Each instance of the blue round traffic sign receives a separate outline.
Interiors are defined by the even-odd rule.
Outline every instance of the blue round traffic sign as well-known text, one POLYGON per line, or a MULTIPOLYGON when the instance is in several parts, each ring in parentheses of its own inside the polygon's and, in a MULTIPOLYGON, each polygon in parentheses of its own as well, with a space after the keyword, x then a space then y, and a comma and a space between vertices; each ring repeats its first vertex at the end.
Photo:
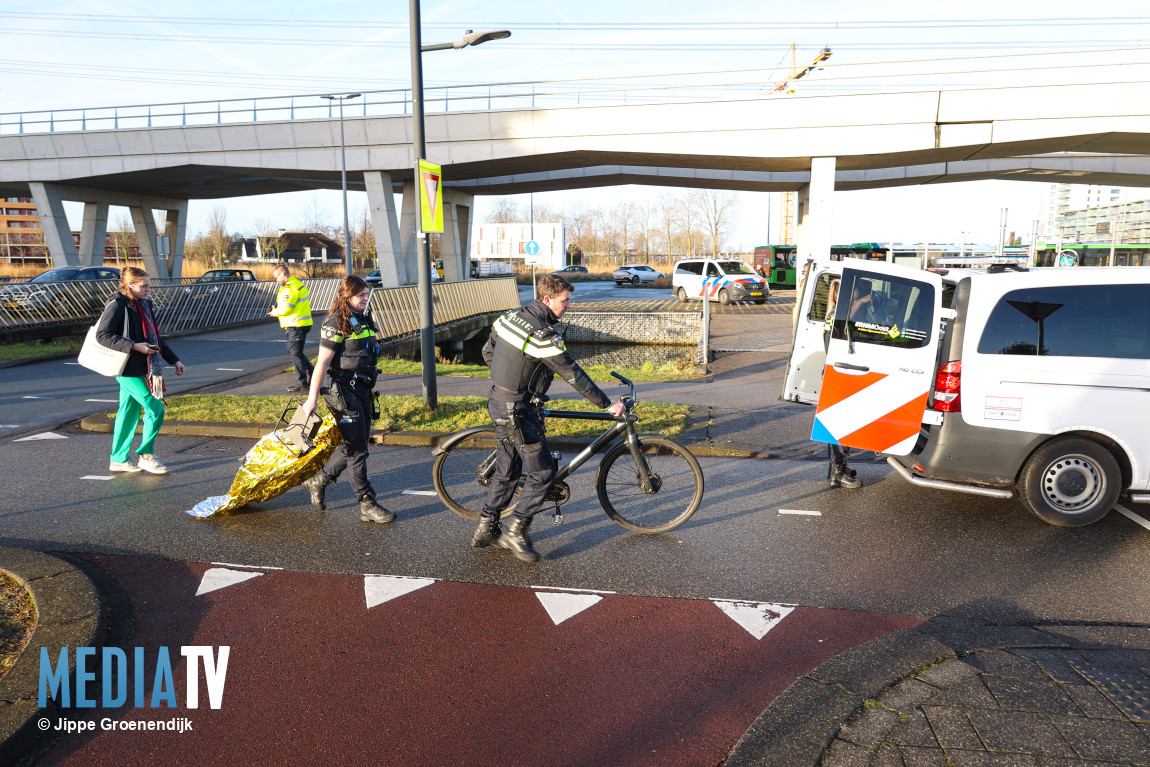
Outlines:
POLYGON ((539 243, 533 240, 525 243, 524 250, 527 256, 536 256, 540 251, 539 243))

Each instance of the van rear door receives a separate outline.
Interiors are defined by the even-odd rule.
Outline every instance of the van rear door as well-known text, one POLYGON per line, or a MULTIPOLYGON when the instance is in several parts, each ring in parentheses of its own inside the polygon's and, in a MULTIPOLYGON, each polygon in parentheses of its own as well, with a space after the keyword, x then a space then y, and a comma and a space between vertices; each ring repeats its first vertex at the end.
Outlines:
POLYGON ((842 266, 842 282, 829 343, 812 436, 814 440, 896 455, 907 455, 915 446, 935 373, 941 306, 942 284, 939 274, 886 263, 844 259, 842 266))
POLYGON ((842 262, 813 262, 807 279, 803 284, 804 292, 795 298, 799 306, 793 331, 792 353, 788 363, 781 399, 813 405, 818 402, 826 356, 824 337, 825 318, 830 281, 841 278, 842 262))

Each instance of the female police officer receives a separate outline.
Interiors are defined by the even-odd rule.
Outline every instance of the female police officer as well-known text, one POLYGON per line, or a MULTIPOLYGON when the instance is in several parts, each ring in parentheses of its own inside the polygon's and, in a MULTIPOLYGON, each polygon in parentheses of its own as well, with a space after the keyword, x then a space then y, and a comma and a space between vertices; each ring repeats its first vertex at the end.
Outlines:
POLYGON ((327 378, 328 389, 324 397, 334 417, 343 440, 343 451, 329 460, 326 466, 303 484, 310 494, 312 504, 323 511, 326 487, 335 481, 350 463, 352 489, 360 503, 361 521, 385 523, 393 521, 397 515, 376 503, 375 492, 367 478, 368 440, 373 412, 372 393, 377 375, 376 363, 379 351, 375 328, 365 312, 371 292, 363 279, 348 275, 341 281, 339 289, 321 329, 319 354, 316 369, 321 374, 312 376, 309 395, 303 407, 307 415, 315 412, 321 388, 327 378))

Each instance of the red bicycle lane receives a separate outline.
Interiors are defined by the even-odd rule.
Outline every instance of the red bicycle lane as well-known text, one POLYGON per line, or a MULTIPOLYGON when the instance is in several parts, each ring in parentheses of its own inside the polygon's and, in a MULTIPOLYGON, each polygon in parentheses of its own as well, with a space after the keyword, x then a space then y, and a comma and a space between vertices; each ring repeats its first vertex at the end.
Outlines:
POLYGON ((84 556, 111 575, 129 597, 135 622, 130 647, 144 647, 146 698, 151 699, 156 652, 169 648, 177 708, 130 708, 90 709, 83 719, 94 723, 93 731, 67 735, 39 762, 44 765, 147 764, 167 765, 306 764, 574 766, 616 764, 684 767, 718 764, 764 708, 801 675, 848 648, 894 630, 921 625, 920 617, 838 610, 483 585, 456 582, 255 570, 232 577, 249 579, 197 596, 203 582, 239 568, 114 556, 84 556), (186 709, 186 670, 181 646, 230 646, 222 705, 211 710, 204 680, 199 680, 199 708, 186 709), (102 730, 102 719, 117 727, 187 718, 193 728, 186 732, 102 730), (747 629, 729 613, 759 617, 747 629))

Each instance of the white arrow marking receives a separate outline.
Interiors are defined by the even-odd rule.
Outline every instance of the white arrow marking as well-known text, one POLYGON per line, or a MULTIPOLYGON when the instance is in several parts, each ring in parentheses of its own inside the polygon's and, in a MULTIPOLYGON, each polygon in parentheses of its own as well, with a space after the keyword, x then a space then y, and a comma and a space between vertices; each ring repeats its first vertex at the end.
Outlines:
POLYGON ((537 597, 553 621, 557 625, 600 602, 604 598, 600 595, 544 592, 536 592, 537 597))
POLYGON ((195 596, 199 596, 213 591, 235 585, 256 577, 263 576, 263 572, 245 572, 221 568, 211 568, 205 572, 195 596))
POLYGON ((762 639, 767 633, 781 622, 795 607, 785 605, 746 601, 712 600, 714 604, 758 640, 762 639))
POLYGON ((14 440, 14 442, 50 440, 62 439, 66 439, 69 437, 52 432, 45 432, 27 437, 14 440))
POLYGON ((367 609, 407 594, 435 583, 436 579, 378 575, 364 575, 364 587, 367 609))

